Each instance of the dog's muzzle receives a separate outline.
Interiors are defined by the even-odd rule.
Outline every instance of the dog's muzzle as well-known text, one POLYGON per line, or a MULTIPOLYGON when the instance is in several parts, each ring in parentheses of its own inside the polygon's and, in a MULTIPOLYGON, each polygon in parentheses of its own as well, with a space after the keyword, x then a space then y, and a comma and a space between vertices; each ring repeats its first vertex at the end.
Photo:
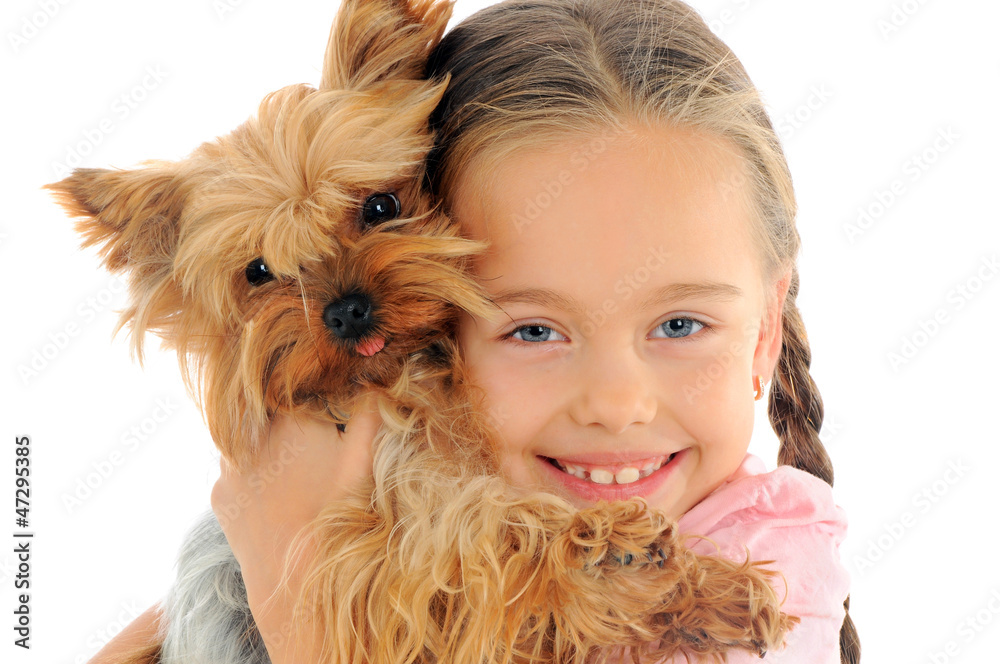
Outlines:
POLYGON ((385 339, 368 337, 375 324, 374 306, 366 293, 354 292, 330 303, 325 308, 323 314, 324 323, 337 337, 346 341, 357 341, 355 348, 361 355, 370 356, 381 350, 385 343, 385 339))
POLYGON ((374 324, 373 306, 368 296, 363 293, 354 292, 328 304, 324 309, 323 318, 325 324, 337 337, 347 340, 356 340, 368 333, 374 324))

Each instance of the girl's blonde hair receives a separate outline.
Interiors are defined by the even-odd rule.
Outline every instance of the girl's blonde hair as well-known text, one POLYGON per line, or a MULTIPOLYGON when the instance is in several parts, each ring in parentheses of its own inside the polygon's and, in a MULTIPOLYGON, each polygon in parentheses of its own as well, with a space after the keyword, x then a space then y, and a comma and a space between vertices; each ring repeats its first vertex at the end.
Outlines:
MULTIPOLYGON (((796 205, 790 172, 778 138, 755 86, 734 53, 716 36, 693 8, 678 0, 506 0, 471 15, 446 34, 428 61, 427 76, 451 75, 450 85, 431 119, 438 138, 428 158, 428 188, 448 204, 462 170, 473 165, 482 172, 502 158, 574 135, 625 130, 632 125, 688 127, 730 139, 744 157, 746 178, 719 185, 750 199, 753 207, 751 236, 758 251, 765 286, 790 269, 792 275, 782 314, 783 343, 769 399, 768 415, 780 442, 778 463, 799 468, 833 484, 833 465, 818 435, 823 421, 823 401, 809 371, 811 357, 806 331, 795 301, 800 283, 795 263, 801 242, 795 225, 796 205)), ((860 643, 850 614, 845 615, 840 637, 842 663, 854 663, 860 660, 860 643)))

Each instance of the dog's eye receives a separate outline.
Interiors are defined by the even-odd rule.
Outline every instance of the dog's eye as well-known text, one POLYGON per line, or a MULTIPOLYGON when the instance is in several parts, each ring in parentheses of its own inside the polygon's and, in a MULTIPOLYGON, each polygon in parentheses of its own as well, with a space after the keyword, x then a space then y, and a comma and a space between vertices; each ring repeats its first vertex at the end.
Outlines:
POLYGON ((245 273, 247 280, 251 285, 256 286, 264 283, 274 278, 274 276, 267 267, 262 258, 257 258, 250 263, 246 268, 245 273))
POLYGON ((391 192, 373 194, 366 199, 362 209, 362 223, 367 227, 371 227, 398 217, 401 211, 399 199, 391 192))

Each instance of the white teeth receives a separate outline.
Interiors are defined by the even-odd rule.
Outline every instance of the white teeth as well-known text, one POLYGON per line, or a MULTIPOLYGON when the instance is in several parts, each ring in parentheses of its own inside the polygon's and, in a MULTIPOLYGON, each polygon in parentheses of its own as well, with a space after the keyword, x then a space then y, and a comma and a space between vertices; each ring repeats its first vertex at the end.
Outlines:
POLYGON ((617 484, 628 484, 637 481, 640 477, 640 471, 633 467, 627 467, 622 469, 615 474, 615 480, 617 484))
POLYGON ((595 468, 589 472, 581 466, 565 463, 555 460, 556 465, 566 473, 585 481, 589 481, 599 484, 606 485, 614 483, 621 484, 629 484, 651 475, 665 465, 673 458, 673 454, 668 457, 664 458, 657 462, 649 462, 640 469, 635 467, 625 467, 614 473, 605 469, 595 468))
POLYGON ((611 484, 615 477, 611 472, 601 469, 595 469, 590 472, 590 480, 599 484, 611 484))

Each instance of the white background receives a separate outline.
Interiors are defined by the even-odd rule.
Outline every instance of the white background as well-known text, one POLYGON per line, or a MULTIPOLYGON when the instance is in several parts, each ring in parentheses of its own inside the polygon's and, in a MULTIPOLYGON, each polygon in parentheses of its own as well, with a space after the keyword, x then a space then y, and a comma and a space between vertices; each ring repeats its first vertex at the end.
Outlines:
MULTIPOLYGON (((852 574, 852 613, 863 640, 865 662, 997 662, 1000 580, 996 559, 998 435, 996 428, 1000 278, 982 265, 1000 254, 997 205, 998 100, 997 2, 845 0, 836 3, 795 0, 698 0, 694 5, 743 60, 781 130, 799 200, 801 306, 809 333, 814 373, 826 407, 825 439, 836 468, 835 497, 851 520, 841 557, 852 574), (876 209, 898 179, 896 196, 852 243, 846 231, 864 208, 876 209), (921 345, 903 365, 893 366, 889 353, 900 352, 905 338, 921 345), (920 326, 940 309, 948 321, 922 337, 920 326), (934 140, 942 131, 956 136, 950 143, 934 140), (898 30, 884 32, 895 11, 898 30), (962 299, 958 286, 978 290, 962 299)), ((336 3, 263 0, 150 3, 107 0, 76 2, 6 0, 0 22, 3 100, 0 253, 3 284, 0 507, 0 586, 0 660, 37 663, 85 661, 129 617, 160 599, 171 579, 174 556, 184 533, 207 503, 219 465, 206 429, 181 384, 174 356, 151 344, 144 369, 129 359, 124 332, 111 341, 122 283, 100 270, 94 250, 81 251, 69 221, 39 186, 58 179, 73 150, 86 153, 79 165, 129 167, 148 157, 174 159, 247 119, 265 93, 294 82, 315 83, 336 3), (13 647, 13 440, 24 433, 32 438, 32 650, 13 647)), ((777 444, 760 401, 752 451, 774 467, 777 444)), ((456 20, 487 3, 458 0, 456 20)))

